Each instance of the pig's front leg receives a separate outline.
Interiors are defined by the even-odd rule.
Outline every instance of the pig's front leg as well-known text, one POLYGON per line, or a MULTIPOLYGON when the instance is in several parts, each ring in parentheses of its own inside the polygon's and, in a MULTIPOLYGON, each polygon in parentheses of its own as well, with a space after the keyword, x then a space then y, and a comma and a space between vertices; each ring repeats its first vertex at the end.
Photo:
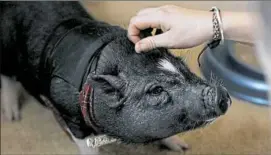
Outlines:
POLYGON ((160 143, 168 148, 173 151, 182 152, 187 150, 188 148, 189 150, 189 146, 176 135, 174 136, 172 136, 164 139, 160 141, 160 143))
POLYGON ((19 107, 20 103, 28 97, 28 94, 20 82, 16 81, 16 79, 11 77, 6 76, 1 74, 1 86, 0 93, 1 113, 1 120, 6 121, 16 121, 20 120, 20 111, 19 107))
POLYGON ((79 139, 74 136, 73 135, 71 131, 68 128, 66 129, 68 133, 69 133, 73 140, 76 144, 78 148, 81 155, 99 155, 99 149, 97 148, 92 148, 88 147, 86 141, 89 137, 87 137, 83 139, 79 139))
MULTIPOLYGON (((78 97, 79 94, 75 88, 71 85, 67 83, 63 80, 58 78, 53 78, 51 82, 50 91, 50 97, 51 99, 57 107, 63 111, 70 113, 70 115, 76 115, 81 112, 80 108, 77 104, 79 96, 78 97)), ((86 140, 90 137, 87 137, 83 139, 76 138, 72 132, 71 132, 70 128, 67 124, 66 125, 67 121, 65 121, 65 125, 62 123, 60 123, 64 130, 66 130, 68 134, 69 134, 71 138, 76 144, 79 150, 80 154, 85 155, 98 155, 99 153, 98 149, 93 149, 87 146, 86 140)), ((49 100, 46 101, 50 102, 49 100)), ((63 122, 63 121, 64 120, 60 121, 63 122)), ((60 120, 59 118, 58 121, 60 120)))

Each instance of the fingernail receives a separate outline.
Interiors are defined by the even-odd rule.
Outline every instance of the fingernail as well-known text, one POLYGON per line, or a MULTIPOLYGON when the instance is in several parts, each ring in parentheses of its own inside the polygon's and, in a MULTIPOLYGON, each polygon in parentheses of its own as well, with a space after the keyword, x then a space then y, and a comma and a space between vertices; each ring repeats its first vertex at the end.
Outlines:
POLYGON ((146 50, 147 48, 148 50, 147 45, 148 44, 142 43, 137 43, 135 49, 137 53, 141 53, 141 52, 146 50))
POLYGON ((141 46, 140 43, 138 43, 135 45, 135 49, 136 53, 140 53, 141 52, 140 47, 141 46))

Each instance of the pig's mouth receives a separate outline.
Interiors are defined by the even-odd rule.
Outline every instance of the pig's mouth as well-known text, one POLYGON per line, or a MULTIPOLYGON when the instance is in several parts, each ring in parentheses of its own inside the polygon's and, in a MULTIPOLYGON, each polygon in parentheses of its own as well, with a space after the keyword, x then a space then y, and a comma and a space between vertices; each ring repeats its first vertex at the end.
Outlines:
POLYGON ((217 118, 217 117, 213 118, 212 118, 205 121, 205 122, 210 123, 214 122, 217 118))
MULTIPOLYGON (((220 117, 216 115, 215 115, 211 117, 208 117, 200 119, 194 119, 188 116, 187 112, 183 112, 180 116, 179 114, 179 121, 182 125, 183 124, 182 130, 183 132, 196 129, 202 127, 204 127, 212 123, 218 118, 220 117)), ((201 118, 200 116, 197 117, 201 118)))
POLYGON ((217 117, 213 118, 203 121, 205 120, 196 121, 192 121, 185 125, 183 129, 183 131, 187 131, 196 129, 207 126, 208 125, 209 125, 214 122, 217 118, 217 117))

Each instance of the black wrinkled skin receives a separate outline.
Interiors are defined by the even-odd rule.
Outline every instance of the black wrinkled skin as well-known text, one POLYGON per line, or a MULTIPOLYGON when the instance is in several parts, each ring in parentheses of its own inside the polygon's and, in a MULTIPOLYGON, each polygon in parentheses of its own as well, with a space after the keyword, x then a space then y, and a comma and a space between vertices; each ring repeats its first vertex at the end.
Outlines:
MULTIPOLYGON (((172 55, 165 49, 156 49, 147 53, 137 54, 134 50, 134 44, 127 39, 125 30, 122 29, 118 38, 108 44, 103 50, 99 61, 96 75, 91 75, 92 79, 90 82, 95 90, 94 103, 94 114, 103 131, 108 134, 120 138, 125 142, 144 143, 149 142, 171 136, 180 132, 192 129, 201 126, 205 124, 205 120, 222 115, 222 112, 215 113, 213 109, 216 109, 215 93, 203 93, 204 88, 216 88, 216 85, 203 80, 192 73, 184 63, 181 58, 177 58, 172 55), (163 58, 168 60, 178 69, 179 73, 174 73, 158 68, 158 61, 163 58), (211 103, 206 107, 205 102, 211 103)), ((84 123, 81 113, 78 101, 79 93, 72 85, 60 78, 48 76, 43 81, 38 77, 43 73, 39 70, 41 58, 41 54, 46 47, 51 45, 46 45, 48 37, 53 31, 54 27, 62 20, 72 17, 82 17, 91 18, 77 2, 68 1, 64 2, 60 1, 56 2, 17 2, 0 2, 1 6, 0 22, 2 62, 1 67, 1 73, 8 75, 16 75, 23 84, 33 95, 44 94, 49 97, 61 113, 65 114, 64 118, 74 135, 78 138, 82 138, 93 132, 84 123), (45 82, 45 86, 41 87, 45 82)), ((101 36, 113 30, 110 25, 102 26, 98 24, 90 26, 89 36, 101 36)))

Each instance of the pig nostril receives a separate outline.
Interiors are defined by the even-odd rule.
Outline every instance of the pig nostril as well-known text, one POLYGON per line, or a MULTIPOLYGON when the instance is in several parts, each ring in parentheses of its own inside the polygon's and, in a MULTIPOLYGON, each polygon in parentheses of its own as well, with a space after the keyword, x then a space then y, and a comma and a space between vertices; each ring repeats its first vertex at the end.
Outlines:
POLYGON ((217 93, 217 99, 219 108, 223 114, 224 113, 225 113, 231 104, 232 102, 230 97, 228 93, 224 91, 223 92, 223 88, 222 90, 218 90, 217 93))
POLYGON ((219 109, 223 112, 221 113, 225 113, 227 110, 229 105, 228 104, 229 99, 228 101, 228 99, 223 97, 219 102, 218 105, 219 105, 219 109))

